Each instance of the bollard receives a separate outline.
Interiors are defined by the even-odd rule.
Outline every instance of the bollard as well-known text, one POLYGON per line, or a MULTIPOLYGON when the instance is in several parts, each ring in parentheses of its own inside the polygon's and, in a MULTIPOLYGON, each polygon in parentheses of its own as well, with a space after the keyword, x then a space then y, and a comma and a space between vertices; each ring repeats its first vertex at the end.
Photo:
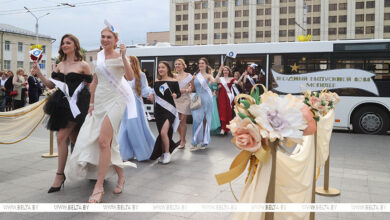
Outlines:
POLYGON ((54 151, 53 148, 53 138, 54 140, 53 135, 54 137, 53 131, 50 131, 50 146, 49 153, 46 153, 41 156, 44 158, 51 158, 59 156, 57 155, 59 154, 52 152, 54 151))
MULTIPOLYGON (((266 203, 275 203, 275 197, 276 179, 276 149, 278 145, 277 142, 271 142, 270 146, 271 148, 272 165, 272 169, 270 178, 270 182, 268 190, 266 199, 266 203)), ((266 212, 265 215, 265 220, 273 220, 274 218, 274 212, 266 212)))

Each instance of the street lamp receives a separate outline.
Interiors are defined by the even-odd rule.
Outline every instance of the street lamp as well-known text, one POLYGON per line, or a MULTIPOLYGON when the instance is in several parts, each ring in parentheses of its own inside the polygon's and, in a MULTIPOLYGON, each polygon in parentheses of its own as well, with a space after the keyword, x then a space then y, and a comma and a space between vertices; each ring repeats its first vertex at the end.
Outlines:
POLYGON ((35 24, 36 30, 35 29, 36 33, 36 45, 40 44, 39 43, 38 38, 38 23, 39 19, 45 16, 50 14, 51 13, 47 13, 43 15, 38 17, 33 13, 25 6, 24 7, 27 11, 28 12, 32 14, 32 15, 36 20, 36 26, 35 24))

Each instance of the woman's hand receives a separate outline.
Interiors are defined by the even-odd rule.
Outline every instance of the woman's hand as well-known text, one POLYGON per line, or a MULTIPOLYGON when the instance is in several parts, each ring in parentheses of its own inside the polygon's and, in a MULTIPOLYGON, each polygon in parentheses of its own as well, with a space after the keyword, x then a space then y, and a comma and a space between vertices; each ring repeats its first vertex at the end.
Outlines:
POLYGON ((219 69, 218 73, 222 73, 224 66, 222 63, 219 69))
POLYGON ((152 102, 154 102, 154 96, 151 92, 148 97, 148 100, 152 102))
POLYGON ((122 59, 124 57, 126 57, 126 46, 124 44, 120 44, 119 49, 120 47, 120 54, 122 55, 122 59))
POLYGON ((40 76, 42 75, 41 71, 39 67, 39 64, 35 61, 34 60, 33 70, 32 68, 31 75, 36 75, 40 76))
POLYGON ((92 113, 94 109, 94 105, 93 104, 91 105, 90 106, 88 110, 88 114, 91 115, 92 115, 92 113))
POLYGON ((172 96, 175 100, 177 97, 176 93, 172 93, 172 96))

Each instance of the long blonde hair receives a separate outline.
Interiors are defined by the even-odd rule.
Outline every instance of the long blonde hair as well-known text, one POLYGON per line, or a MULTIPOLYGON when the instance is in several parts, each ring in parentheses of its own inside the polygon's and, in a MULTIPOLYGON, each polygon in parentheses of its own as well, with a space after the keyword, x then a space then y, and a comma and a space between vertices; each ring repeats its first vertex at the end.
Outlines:
POLYGON ((137 57, 135 56, 129 56, 132 69, 133 69, 135 78, 135 85, 136 91, 139 97, 140 95, 141 97, 141 70, 139 61, 137 57))

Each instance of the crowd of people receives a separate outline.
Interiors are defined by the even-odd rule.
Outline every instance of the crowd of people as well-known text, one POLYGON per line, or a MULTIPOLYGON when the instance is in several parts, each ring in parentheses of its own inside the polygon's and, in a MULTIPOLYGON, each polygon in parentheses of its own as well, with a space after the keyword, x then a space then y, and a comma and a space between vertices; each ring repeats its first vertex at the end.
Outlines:
POLYGON ((250 65, 244 73, 234 72, 234 76, 229 67, 222 64, 215 76, 206 58, 200 58, 195 73, 184 72, 187 67, 184 59, 175 60, 173 70, 169 62, 163 61, 158 62, 157 78, 153 84, 153 89, 149 85, 146 75, 141 70, 139 60, 134 56, 126 57, 126 46, 121 43, 118 53, 115 49, 119 39, 118 33, 111 27, 106 27, 100 32, 102 50, 98 53, 96 64, 93 69, 82 59, 80 43, 75 35, 67 34, 62 37, 59 52, 59 62, 49 79, 42 73, 36 61, 29 77, 25 76, 23 69, 19 69, 14 77, 10 71, 1 74, 2 110, 11 100, 14 109, 25 106, 27 88, 30 103, 38 101, 39 95, 35 88, 40 89, 40 82, 49 89, 58 88, 45 102, 44 111, 49 117, 45 124, 49 130, 57 132, 58 161, 57 171, 48 193, 60 191, 66 180, 66 175, 70 179, 97 179, 96 183, 88 202, 93 203, 101 202, 104 194, 104 180, 112 175, 117 175, 117 185, 112 193, 118 194, 122 192, 125 181, 123 167, 136 166, 132 161, 157 160, 164 165, 171 162, 171 153, 177 148, 182 149, 187 146, 187 116, 192 115, 192 130, 190 151, 204 150, 208 148, 212 134, 225 135, 229 132, 228 125, 233 116, 234 97, 241 93, 249 93, 253 86, 261 81, 261 75, 254 73, 255 65, 250 65), (144 109, 143 97, 155 104, 155 116, 158 133, 157 138, 152 134, 144 109), (175 142, 172 137, 177 130, 180 140, 175 142), (68 144, 73 144, 72 153, 68 156, 68 144), (11 94, 16 91, 16 95, 11 94))

